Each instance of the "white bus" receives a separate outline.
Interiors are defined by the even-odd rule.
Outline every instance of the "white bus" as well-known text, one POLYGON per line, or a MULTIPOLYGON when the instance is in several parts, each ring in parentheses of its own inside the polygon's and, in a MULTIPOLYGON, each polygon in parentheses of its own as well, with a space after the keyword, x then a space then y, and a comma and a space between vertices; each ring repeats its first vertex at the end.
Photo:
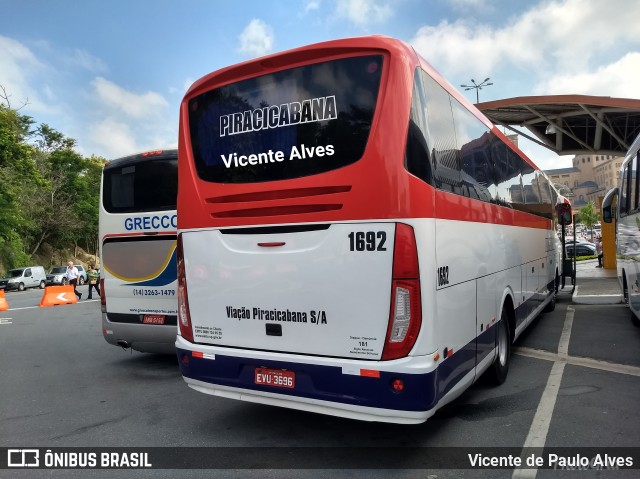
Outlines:
POLYGON ((102 174, 99 228, 101 267, 101 295, 103 335, 107 343, 144 352, 173 353, 176 335, 177 319, 176 247, 177 149, 150 151, 113 160, 105 166, 102 174))
POLYGON ((544 173, 407 44, 387 37, 371 36, 312 45, 222 69, 196 81, 182 102, 179 134, 178 259, 179 335, 175 343, 183 377, 194 390, 219 396, 370 421, 419 424, 466 389, 485 371, 499 384, 507 378, 511 343, 542 310, 554 308, 556 291, 562 271, 560 242, 556 233, 556 205, 564 202, 544 173))
POLYGON ((602 221, 609 223, 616 219, 616 243, 617 273, 625 303, 630 307, 632 323, 640 328, 640 180, 639 173, 640 169, 640 134, 632 144, 622 164, 620 173, 619 186, 610 190, 603 200, 602 213, 602 221))

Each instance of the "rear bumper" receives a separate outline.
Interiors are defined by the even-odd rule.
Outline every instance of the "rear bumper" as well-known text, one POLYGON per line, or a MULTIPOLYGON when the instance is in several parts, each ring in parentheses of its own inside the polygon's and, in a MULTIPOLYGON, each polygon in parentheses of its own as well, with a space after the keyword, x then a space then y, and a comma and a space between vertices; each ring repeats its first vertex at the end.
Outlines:
POLYGON ((256 351, 241 350, 193 344, 178 336, 176 342, 176 349, 183 377, 189 386, 201 392, 224 397, 362 420, 409 424, 422 423, 435 412, 437 401, 437 370, 435 362, 425 356, 405 358, 393 361, 367 361, 314 357, 256 351), (255 367, 294 371, 295 375, 295 390, 255 385, 255 367), (397 379, 401 379, 405 386, 402 392, 395 392, 391 384, 397 379))
POLYGON ((102 328, 103 336, 108 343, 115 346, 119 346, 118 341, 121 340, 126 341, 132 349, 142 352, 165 354, 175 354, 176 325, 161 325, 141 324, 121 323, 109 321, 106 313, 102 313, 102 328))

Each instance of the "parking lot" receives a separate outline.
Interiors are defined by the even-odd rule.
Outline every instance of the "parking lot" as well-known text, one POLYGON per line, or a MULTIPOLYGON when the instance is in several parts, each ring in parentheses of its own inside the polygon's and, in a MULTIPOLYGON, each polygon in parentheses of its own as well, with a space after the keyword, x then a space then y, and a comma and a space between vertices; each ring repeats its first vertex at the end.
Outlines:
POLYGON ((492 477, 638 477, 638 445, 640 441, 640 329, 632 326, 627 308, 619 304, 574 304, 570 295, 562 294, 555 311, 541 316, 515 344, 509 378, 501 387, 490 387, 483 379, 421 426, 401 426, 359 422, 207 396, 187 388, 180 375, 175 357, 129 352, 109 345, 102 339, 99 301, 83 301, 73 305, 39 308, 40 290, 6 293, 10 309, 0 313, 0 390, 0 447, 81 448, 158 448, 168 458, 183 457, 185 470, 156 469, 148 471, 30 470, 2 470, 0 477, 275 477, 405 477, 409 478, 492 477), (466 458, 478 448, 496 448, 503 453, 542 448, 591 448, 603 454, 635 453, 634 469, 589 469, 585 471, 538 469, 474 469, 466 458), (371 453, 353 454, 360 448, 370 448, 371 453), (432 459, 420 461, 420 453, 432 459))

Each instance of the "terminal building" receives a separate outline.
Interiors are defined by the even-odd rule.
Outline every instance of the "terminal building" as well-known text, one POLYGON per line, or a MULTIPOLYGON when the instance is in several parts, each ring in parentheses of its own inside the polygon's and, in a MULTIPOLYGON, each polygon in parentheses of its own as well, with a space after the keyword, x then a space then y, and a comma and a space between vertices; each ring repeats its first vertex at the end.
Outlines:
POLYGON ((573 167, 547 170, 545 172, 550 179, 554 183, 564 196, 570 198, 573 206, 579 208, 585 205, 591 200, 598 205, 598 198, 604 196, 608 190, 618 185, 618 178, 621 165, 624 160, 624 156, 618 156, 599 154, 575 155, 572 161, 573 167))

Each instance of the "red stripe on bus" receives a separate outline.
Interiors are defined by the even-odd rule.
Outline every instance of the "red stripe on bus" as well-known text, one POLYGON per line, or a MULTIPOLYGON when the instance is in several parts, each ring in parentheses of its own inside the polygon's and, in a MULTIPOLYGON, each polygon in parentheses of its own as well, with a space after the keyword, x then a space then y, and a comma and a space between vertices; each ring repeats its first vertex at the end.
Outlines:
MULTIPOLYGON (((442 191, 436 191, 436 218, 440 219, 491 224, 498 224, 540 229, 552 229, 551 220, 530 213, 508 208, 442 191)), ((549 204, 549 214, 552 215, 552 208, 549 204)))

